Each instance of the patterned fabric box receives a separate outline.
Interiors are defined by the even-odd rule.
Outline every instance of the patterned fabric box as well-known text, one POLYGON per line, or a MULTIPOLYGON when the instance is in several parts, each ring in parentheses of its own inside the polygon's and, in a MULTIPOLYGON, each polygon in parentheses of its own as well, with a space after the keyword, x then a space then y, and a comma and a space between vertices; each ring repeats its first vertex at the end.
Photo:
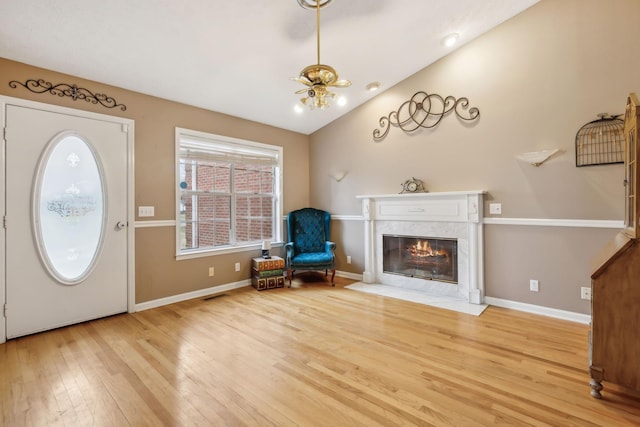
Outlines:
POLYGON ((272 289, 276 288, 280 288, 284 287, 284 276, 261 278, 253 275, 252 282, 252 286, 258 290, 272 289))
POLYGON ((252 268, 258 271, 272 270, 283 269, 285 268, 285 260, 282 258, 277 256, 273 256, 269 259, 259 258, 253 258, 252 263, 252 268))
POLYGON ((279 276, 283 276, 284 274, 284 269, 264 270, 260 271, 254 268, 252 270, 252 275, 261 278, 279 276))

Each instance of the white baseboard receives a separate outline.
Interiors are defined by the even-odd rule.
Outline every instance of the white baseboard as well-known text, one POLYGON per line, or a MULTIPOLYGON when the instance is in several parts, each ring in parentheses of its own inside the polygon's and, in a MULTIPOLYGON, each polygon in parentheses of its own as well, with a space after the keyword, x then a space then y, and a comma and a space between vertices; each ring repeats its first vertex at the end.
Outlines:
MULTIPOLYGON (((566 320, 584 324, 589 324, 591 321, 591 316, 586 314, 572 312, 519 302, 497 298, 485 296, 484 303, 500 307, 566 320)), ((135 305, 135 311, 142 311, 192 299, 205 297, 211 295, 244 287, 251 285, 251 281, 249 279, 241 281, 217 286, 149 301, 135 305)), ((343 271, 336 271, 336 276, 362 281, 362 275, 343 271)))
POLYGON ((135 306, 136 311, 141 311, 192 299, 196 298, 200 298, 211 295, 240 288, 251 285, 251 280, 247 279, 242 281, 221 285, 199 290, 167 297, 141 303, 135 306))
MULTIPOLYGON (((221 285, 190 292, 162 298, 137 304, 135 306, 135 311, 142 311, 192 299, 205 297, 210 295, 241 288, 247 286, 251 286, 251 280, 247 279, 242 281, 221 285)), ((362 281, 362 275, 337 270, 335 274, 339 277, 343 277, 362 281)))
POLYGON ((577 313, 541 306, 503 299, 485 296, 483 301, 487 304, 510 309, 556 318, 584 324, 589 324, 591 321, 591 316, 587 314, 577 313))
POLYGON ((355 280, 362 281, 362 274, 353 273, 349 272, 341 271, 336 270, 336 276, 355 280))

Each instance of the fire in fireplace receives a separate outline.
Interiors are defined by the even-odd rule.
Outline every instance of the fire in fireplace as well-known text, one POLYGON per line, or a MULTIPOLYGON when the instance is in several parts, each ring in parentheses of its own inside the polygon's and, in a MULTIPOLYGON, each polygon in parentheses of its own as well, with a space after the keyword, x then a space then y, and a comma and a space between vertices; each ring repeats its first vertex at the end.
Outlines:
POLYGON ((430 280, 435 280, 449 283, 458 284, 457 239, 388 235, 383 235, 383 272, 430 280))

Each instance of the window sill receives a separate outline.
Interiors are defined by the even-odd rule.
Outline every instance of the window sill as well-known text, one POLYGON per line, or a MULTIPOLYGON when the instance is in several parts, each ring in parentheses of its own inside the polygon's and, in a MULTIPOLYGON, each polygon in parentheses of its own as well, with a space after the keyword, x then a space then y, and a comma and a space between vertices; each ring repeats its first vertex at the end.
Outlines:
MULTIPOLYGON (((227 254, 244 252, 261 251, 261 244, 255 244, 240 246, 228 247, 216 249, 196 250, 184 253, 176 254, 176 261, 191 259, 214 256, 227 254)), ((284 242, 275 242, 270 245, 272 249, 283 246, 284 242)))

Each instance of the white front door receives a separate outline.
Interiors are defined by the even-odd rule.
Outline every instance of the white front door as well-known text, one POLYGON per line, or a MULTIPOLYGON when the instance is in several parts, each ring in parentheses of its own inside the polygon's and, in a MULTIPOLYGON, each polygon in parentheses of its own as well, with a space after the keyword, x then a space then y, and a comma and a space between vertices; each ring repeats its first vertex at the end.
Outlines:
POLYGON ((11 338, 127 311, 129 306, 129 273, 128 188, 129 134, 131 126, 124 124, 122 119, 110 120, 108 116, 92 115, 72 110, 7 104, 5 108, 5 168, 6 308, 6 337, 11 338))

